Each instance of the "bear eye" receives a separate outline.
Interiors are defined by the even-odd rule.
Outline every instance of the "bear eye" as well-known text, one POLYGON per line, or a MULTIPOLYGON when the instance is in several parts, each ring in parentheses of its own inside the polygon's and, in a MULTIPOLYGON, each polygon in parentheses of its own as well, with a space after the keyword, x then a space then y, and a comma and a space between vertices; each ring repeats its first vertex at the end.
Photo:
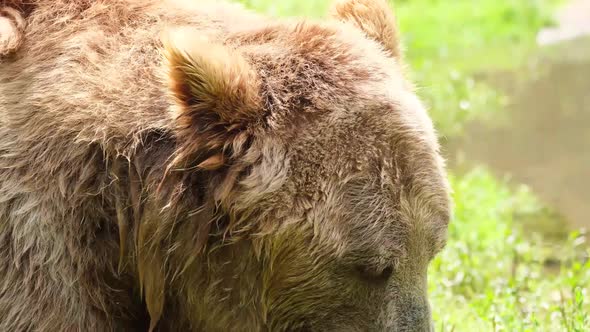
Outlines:
POLYGON ((392 265, 383 266, 379 267, 378 266, 362 265, 356 265, 355 270, 360 279, 366 282, 374 284, 383 284, 387 282, 393 274, 394 270, 392 265))

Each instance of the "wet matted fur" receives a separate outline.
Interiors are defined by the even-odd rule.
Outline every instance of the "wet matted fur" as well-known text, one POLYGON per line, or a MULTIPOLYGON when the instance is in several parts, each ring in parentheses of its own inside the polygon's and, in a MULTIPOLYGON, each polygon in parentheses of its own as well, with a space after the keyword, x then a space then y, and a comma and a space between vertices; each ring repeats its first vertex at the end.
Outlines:
POLYGON ((0 135, 0 331, 118 331, 122 330, 203 331, 428 331, 432 328, 426 292, 426 265, 444 244, 449 217, 448 188, 433 124, 404 75, 402 56, 394 15, 384 0, 344 0, 334 3, 331 18, 323 22, 277 20, 259 16, 234 5, 192 0, 5 0, 0 2, 0 135))

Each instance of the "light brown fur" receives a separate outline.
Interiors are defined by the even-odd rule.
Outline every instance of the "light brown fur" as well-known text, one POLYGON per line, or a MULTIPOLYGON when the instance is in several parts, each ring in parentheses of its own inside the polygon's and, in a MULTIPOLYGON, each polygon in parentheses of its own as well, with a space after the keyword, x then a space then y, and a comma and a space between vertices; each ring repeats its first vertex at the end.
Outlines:
POLYGON ((428 331, 432 328, 426 292, 427 263, 443 247, 449 215, 448 188, 435 134, 425 110, 402 73, 400 48, 393 16, 382 0, 351 0, 338 2, 329 22, 276 21, 244 11, 236 6, 193 0, 40 0, 2 2, 3 6, 19 9, 23 19, 21 40, 0 58, 0 331, 108 331, 112 330, 213 331, 428 331))

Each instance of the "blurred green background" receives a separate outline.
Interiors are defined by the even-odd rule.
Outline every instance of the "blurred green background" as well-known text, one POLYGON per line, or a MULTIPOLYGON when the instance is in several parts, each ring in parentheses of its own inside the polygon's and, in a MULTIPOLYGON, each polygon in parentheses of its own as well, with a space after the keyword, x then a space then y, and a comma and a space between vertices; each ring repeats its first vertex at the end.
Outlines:
MULTIPOLYGON (((399 0, 392 3, 399 21, 411 73, 438 129, 450 166, 450 179, 454 189, 455 213, 450 229, 450 239, 447 247, 430 267, 430 294, 437 331, 590 331, 590 301, 587 297, 590 286, 590 265, 583 227, 590 224, 586 211, 574 208, 590 203, 584 196, 590 184, 577 173, 590 170, 590 135, 589 98, 586 94, 590 81, 581 77, 590 76, 590 54, 587 41, 574 40, 565 45, 537 46, 539 32, 564 24, 581 21, 580 29, 590 28, 590 8, 586 17, 576 14, 590 7, 585 0, 574 1, 571 19, 557 15, 567 4, 565 0, 399 0), (576 212, 583 217, 572 224, 560 209, 566 205, 565 212, 576 212), (556 166, 554 158, 566 161, 556 166), (579 181, 581 193, 574 190, 579 181)), ((330 0, 241 0, 247 7, 274 16, 326 17, 330 0)))

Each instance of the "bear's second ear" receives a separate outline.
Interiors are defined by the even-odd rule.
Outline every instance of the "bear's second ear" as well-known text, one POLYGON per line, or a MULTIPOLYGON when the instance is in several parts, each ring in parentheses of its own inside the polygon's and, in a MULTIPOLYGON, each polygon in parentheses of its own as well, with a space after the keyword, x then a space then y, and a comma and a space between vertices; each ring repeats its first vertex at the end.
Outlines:
POLYGON ((197 38, 188 31, 167 35, 163 40, 168 78, 171 92, 176 102, 176 135, 181 146, 180 155, 187 156, 206 149, 206 154, 215 153, 204 160, 196 160, 201 167, 213 169, 220 167, 224 160, 223 156, 214 152, 222 150, 237 137, 243 137, 242 132, 251 124, 261 119, 263 115, 259 77, 242 55, 226 46, 197 38))
POLYGON ((382 44, 391 55, 396 58, 400 58, 402 54, 396 20, 392 10, 388 5, 386 0, 336 0, 332 7, 332 16, 342 21, 351 23, 366 33, 368 37, 382 44))

